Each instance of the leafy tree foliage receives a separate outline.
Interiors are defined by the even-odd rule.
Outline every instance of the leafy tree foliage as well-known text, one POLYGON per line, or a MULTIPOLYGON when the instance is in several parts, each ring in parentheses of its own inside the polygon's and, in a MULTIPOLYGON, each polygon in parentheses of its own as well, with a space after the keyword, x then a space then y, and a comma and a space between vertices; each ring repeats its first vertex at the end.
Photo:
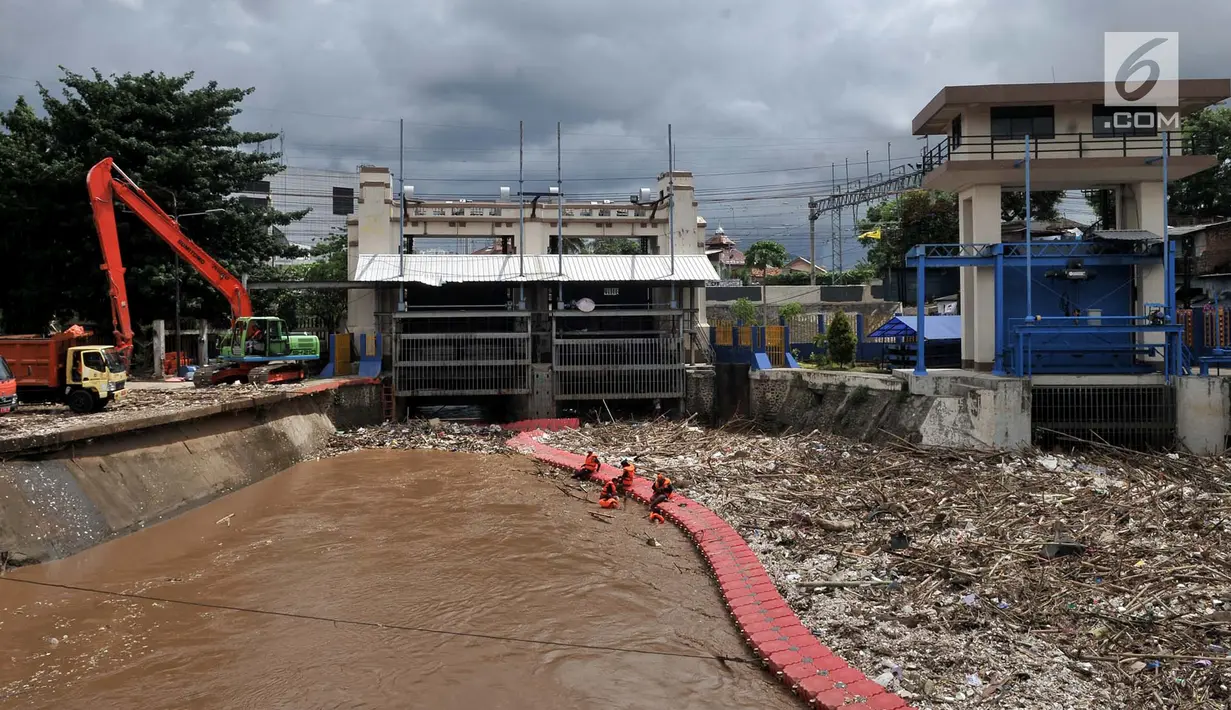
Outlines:
POLYGON ((804 310, 802 305, 797 302, 787 302, 778 307, 778 314, 781 318, 789 320, 797 317, 803 314, 804 310))
POLYGON ((849 319, 844 312, 839 311, 834 314, 827 326, 825 334, 826 346, 826 354, 831 362, 840 366, 849 366, 855 362, 857 343, 857 337, 849 319))
MULTIPOLYGON (((323 327, 332 332, 340 326, 346 313, 347 295, 345 290, 288 289, 254 292, 254 306, 264 313, 274 314, 284 319, 291 328, 304 328, 310 318, 319 319, 323 327)), ((338 282, 347 281, 347 235, 345 230, 338 230, 306 252, 313 260, 303 263, 264 267, 256 272, 262 280, 277 281, 338 282)))
POLYGON ((866 232, 880 227, 881 239, 861 239, 861 244, 868 248, 865 261, 881 276, 887 275, 890 268, 903 267, 906 253, 917 244, 956 243, 960 237, 956 194, 946 192, 915 190, 904 193, 896 198, 868 207, 865 220, 860 221, 859 231, 866 232))
MULTIPOLYGON (((1064 191, 1031 191, 1031 212, 1034 220, 1054 220, 1060 217, 1058 207, 1064 196, 1064 191)), ((1025 191, 1001 193, 1001 217, 1004 222, 1025 220, 1025 191)))
POLYGON ((1189 152, 1199 155, 1215 155, 1219 162, 1214 168, 1198 173, 1178 182, 1172 189, 1169 204, 1169 208, 1172 214, 1201 219, 1220 217, 1231 217, 1231 106, 1210 107, 1185 119, 1184 128, 1189 152))
POLYGON ((623 238, 617 239, 595 239, 592 249, 592 253, 596 254, 617 255, 636 255, 642 253, 639 241, 633 239, 623 238))
POLYGON ((751 245, 745 255, 746 264, 751 268, 760 269, 762 273, 762 317, 766 318, 767 299, 765 295, 768 276, 767 270, 772 267, 781 267, 786 264, 788 257, 785 247, 780 243, 766 240, 762 240, 751 245))
MULTIPOLYGON (((169 213, 185 213, 220 208, 225 211, 183 221, 184 232, 239 276, 278 256, 289 255, 293 249, 270 228, 300 218, 303 213, 283 213, 248 204, 230 195, 279 171, 278 155, 245 148, 275 138, 275 134, 237 131, 230 123, 253 89, 223 88, 213 81, 192 89, 193 73, 173 76, 153 72, 106 77, 96 71, 87 76, 62 69, 60 96, 40 84, 41 115, 23 98, 0 116, 0 219, 6 230, 0 242, 0 262, 9 265, 0 305, 9 332, 41 332, 52 317, 98 322, 105 332, 110 322, 107 287, 99 266, 102 260, 85 187, 85 174, 94 163, 108 156, 169 213)), ((174 253, 133 215, 116 205, 131 312, 136 323, 174 318, 174 253)), ((183 281, 183 316, 224 320, 229 313, 224 299, 194 273, 183 281)))
POLYGON ((741 297, 734 302, 731 307, 732 315, 738 323, 750 324, 755 321, 757 313, 757 307, 749 299, 741 297))

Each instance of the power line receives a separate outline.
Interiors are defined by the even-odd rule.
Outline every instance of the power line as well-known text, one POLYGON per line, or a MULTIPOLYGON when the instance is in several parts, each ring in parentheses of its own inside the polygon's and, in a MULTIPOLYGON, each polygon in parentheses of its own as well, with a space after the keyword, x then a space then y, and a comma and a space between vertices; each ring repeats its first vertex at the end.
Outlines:
POLYGON ((189 606, 214 610, 263 615, 300 620, 314 621, 368 628, 387 629, 417 633, 574 649, 625 653, 656 656, 755 664, 752 659, 709 654, 663 651, 571 642, 542 640, 475 632, 454 631, 404 625, 362 621, 290 612, 266 610, 215 603, 168 598, 145 594, 119 592, 81 586, 0 576, 0 580, 33 586, 133 600, 189 606))

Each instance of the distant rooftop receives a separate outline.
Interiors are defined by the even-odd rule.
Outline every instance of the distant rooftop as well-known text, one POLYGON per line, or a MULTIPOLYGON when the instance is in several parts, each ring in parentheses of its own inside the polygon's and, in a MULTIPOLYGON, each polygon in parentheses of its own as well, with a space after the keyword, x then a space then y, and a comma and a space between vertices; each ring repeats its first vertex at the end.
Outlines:
POLYGON ((565 255, 561 258, 555 254, 499 255, 405 255, 399 268, 398 254, 361 254, 358 258, 354 281, 421 283, 437 287, 446 283, 571 281, 592 282, 702 282, 718 280, 718 275, 709 260, 703 255, 675 255, 673 272, 670 255, 565 255))
MULTIPOLYGON (((944 134, 948 132, 950 124, 961 108, 987 104, 999 106, 1070 103, 1087 104, 1100 104, 1104 101, 1105 82, 1086 82, 945 86, 912 120, 912 133, 919 136, 944 134)), ((1231 98, 1231 79, 1183 79, 1179 81, 1180 109, 1182 116, 1231 98)))

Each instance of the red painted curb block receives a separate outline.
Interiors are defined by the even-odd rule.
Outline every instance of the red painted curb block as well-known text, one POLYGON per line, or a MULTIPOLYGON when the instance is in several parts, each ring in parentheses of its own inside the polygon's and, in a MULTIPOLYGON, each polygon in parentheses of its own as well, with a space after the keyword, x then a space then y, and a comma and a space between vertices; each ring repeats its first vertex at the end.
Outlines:
POLYGON ((564 418, 560 419, 540 419, 524 420, 507 424, 502 427, 506 430, 520 432, 531 432, 536 430, 545 431, 558 431, 564 429, 574 429, 579 428, 580 422, 578 418, 564 418))
MULTIPOLYGON (((889 692, 835 655, 815 637, 790 608, 755 555, 735 529, 706 507, 677 493, 662 506, 665 517, 684 531, 697 546, 709 565, 731 615, 745 640, 770 671, 811 706, 831 710, 842 708, 874 708, 878 710, 912 710, 905 700, 889 692)), ((551 465, 571 470, 581 468, 583 456, 552 448, 537 440, 547 423, 561 420, 533 420, 534 430, 526 430, 506 442, 509 446, 551 465)), ((651 495, 650 481, 638 477, 633 487, 632 498, 647 504, 651 495)), ((615 467, 603 463, 594 479, 604 482, 621 475, 615 467)))
POLYGON ((304 386, 292 392, 292 394, 302 395, 311 394, 337 389, 341 387, 363 385, 380 384, 380 378, 354 377, 348 378, 335 378, 319 382, 304 386))

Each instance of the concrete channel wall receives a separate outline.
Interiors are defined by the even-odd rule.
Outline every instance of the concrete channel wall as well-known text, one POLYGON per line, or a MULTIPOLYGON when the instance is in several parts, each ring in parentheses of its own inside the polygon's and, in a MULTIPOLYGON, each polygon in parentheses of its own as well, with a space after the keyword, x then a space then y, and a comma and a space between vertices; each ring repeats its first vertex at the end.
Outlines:
POLYGON ((763 424, 782 429, 803 430, 820 429, 861 441, 880 442, 898 439, 927 447, 952 447, 984 450, 1025 448, 1031 442, 1029 389, 1021 380, 980 378, 976 381, 941 375, 919 378, 905 373, 885 374, 788 369, 749 372, 750 384, 751 418, 763 424))
POLYGON ((7 444, 0 466, 0 559, 7 564, 24 564, 67 556, 123 533, 149 525, 274 474, 322 450, 337 425, 347 427, 376 423, 382 418, 379 382, 368 380, 334 380, 298 390, 143 419, 139 417, 90 429, 70 430, 7 444))

